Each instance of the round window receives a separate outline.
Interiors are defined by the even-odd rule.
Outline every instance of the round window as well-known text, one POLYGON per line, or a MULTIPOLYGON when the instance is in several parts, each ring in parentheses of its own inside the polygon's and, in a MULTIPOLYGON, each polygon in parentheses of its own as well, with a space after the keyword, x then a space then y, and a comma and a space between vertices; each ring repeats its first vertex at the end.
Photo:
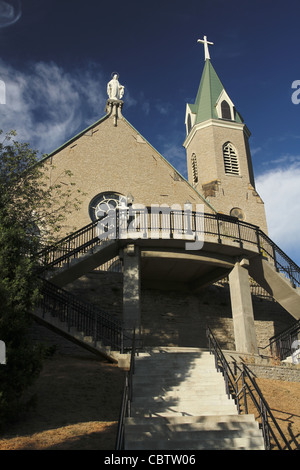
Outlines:
POLYGON ((98 220, 103 218, 109 211, 109 210, 113 210, 121 206, 127 205, 127 198, 120 194, 112 192, 103 192, 94 197, 91 201, 89 205, 89 214, 92 221, 98 220))
POLYGON ((242 210, 242 209, 236 207, 231 209, 230 214, 233 217, 235 217, 239 219, 240 220, 244 221, 245 219, 245 215, 243 211, 242 210))

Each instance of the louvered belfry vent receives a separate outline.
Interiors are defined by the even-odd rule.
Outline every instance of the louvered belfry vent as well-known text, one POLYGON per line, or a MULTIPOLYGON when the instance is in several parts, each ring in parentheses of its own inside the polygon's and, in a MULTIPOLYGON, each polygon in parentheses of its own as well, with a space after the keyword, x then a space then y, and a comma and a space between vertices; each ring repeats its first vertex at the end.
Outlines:
POLYGON ((197 184, 198 182, 198 175, 197 160, 196 155, 193 153, 191 157, 192 173, 193 185, 197 184))
POLYGON ((223 152, 224 164, 225 172, 226 174, 239 175, 239 167, 238 158, 236 150, 233 145, 229 142, 227 142, 223 147, 223 152))

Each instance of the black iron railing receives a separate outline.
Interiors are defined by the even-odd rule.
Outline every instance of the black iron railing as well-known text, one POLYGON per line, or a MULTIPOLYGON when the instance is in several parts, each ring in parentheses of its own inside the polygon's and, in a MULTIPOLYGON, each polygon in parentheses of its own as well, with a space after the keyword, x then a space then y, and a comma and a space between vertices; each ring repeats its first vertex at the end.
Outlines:
POLYGON ((280 333, 270 338, 268 347, 270 348, 271 355, 276 358, 280 359, 281 361, 285 359, 293 354, 293 349, 299 349, 300 345, 300 340, 299 342, 300 334, 300 320, 297 320, 295 323, 280 333), (294 343, 297 342, 297 345, 294 343))
POLYGON ((165 212, 153 212, 152 208, 145 207, 141 208, 130 208, 130 211, 125 212, 118 209, 107 218, 102 220, 100 226, 98 221, 93 222, 40 252, 39 257, 41 265, 46 269, 53 267, 59 267, 82 255, 94 247, 100 245, 107 240, 112 239, 162 238, 167 239, 179 239, 190 241, 204 238, 208 236, 216 237, 217 243, 226 243, 227 239, 242 247, 245 243, 255 245, 258 251, 274 266, 276 270, 282 272, 294 287, 300 286, 300 268, 262 231, 256 226, 233 217, 220 214, 199 213, 190 211, 172 210, 165 212))
POLYGON ((259 245, 262 255, 266 257, 270 261, 271 261, 278 272, 282 272, 286 278, 290 280, 291 284, 295 287, 300 286, 300 267, 290 258, 263 232, 259 229, 259 245))
POLYGON ((97 221, 91 223, 76 231, 70 235, 65 237, 56 243, 46 247, 39 253, 38 257, 42 268, 60 267, 66 263, 68 265, 72 259, 77 257, 87 252, 92 248, 101 244, 101 241, 98 236, 97 231, 97 221))
POLYGON ((227 395, 235 400, 239 415, 243 413, 248 414, 249 400, 253 405, 257 413, 259 424, 262 431, 266 450, 272 450, 276 449, 283 450, 292 450, 290 445, 272 413, 262 393, 255 380, 254 376, 248 367, 244 363, 240 368, 236 363, 233 372, 210 328, 208 326, 207 331, 208 344, 210 352, 214 355, 217 370, 222 372, 225 382, 227 395))
POLYGON ((96 346, 98 341, 105 346, 109 346, 116 351, 124 352, 124 343, 128 342, 128 338, 124 331, 122 322, 93 305, 83 301, 65 290, 56 286, 50 282, 43 280, 42 289, 42 294, 40 302, 38 306, 42 309, 43 316, 48 313, 65 323, 70 333, 72 326, 79 331, 84 333, 84 336, 89 336, 93 338, 93 342, 96 346))
POLYGON ((126 417, 131 417, 131 404, 133 396, 132 389, 132 384, 134 372, 135 362, 136 347, 135 346, 135 328, 133 331, 132 340, 131 353, 129 370, 126 374, 125 378, 125 382, 122 399, 120 411, 118 425, 117 435, 115 447, 116 450, 124 450, 124 437, 125 423, 126 417))

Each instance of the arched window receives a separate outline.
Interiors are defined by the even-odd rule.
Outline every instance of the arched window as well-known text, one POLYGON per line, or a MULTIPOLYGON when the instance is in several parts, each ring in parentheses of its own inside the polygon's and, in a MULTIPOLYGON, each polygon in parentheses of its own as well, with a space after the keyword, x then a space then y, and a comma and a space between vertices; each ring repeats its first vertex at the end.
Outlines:
POLYGON ((228 174, 235 175, 239 175, 239 166, 237 153, 235 147, 229 142, 228 142, 223 145, 223 154, 225 173, 228 174))
POLYGON ((221 103, 221 109, 222 119, 226 119, 230 120, 232 119, 231 114, 231 110, 229 105, 227 101, 225 100, 224 99, 221 103))
POLYGON ((192 176, 193 185, 197 184, 198 182, 198 173, 197 162, 196 155, 193 153, 191 157, 192 176))

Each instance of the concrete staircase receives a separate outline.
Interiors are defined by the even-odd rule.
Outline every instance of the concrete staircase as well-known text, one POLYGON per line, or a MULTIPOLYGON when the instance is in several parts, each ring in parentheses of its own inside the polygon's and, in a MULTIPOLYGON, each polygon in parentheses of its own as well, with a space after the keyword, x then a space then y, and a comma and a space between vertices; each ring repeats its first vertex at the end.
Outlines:
POLYGON ((233 400, 226 395, 224 378, 215 368, 214 357, 206 351, 192 348, 160 348, 138 356, 135 362, 135 372, 133 376, 133 400, 131 404, 131 418, 126 418, 125 427, 125 450, 227 450, 231 449, 260 450, 264 449, 262 433, 252 415, 238 415, 237 408, 233 400))
POLYGON ((66 260, 62 267, 49 269, 45 272, 45 278, 61 288, 77 279, 88 272, 90 272, 102 264, 116 257, 119 253, 119 245, 117 240, 113 240, 102 241, 102 244, 88 249, 83 253, 77 253, 76 257, 66 260))
POLYGON ((96 354, 99 354, 107 359, 111 362, 117 363, 120 368, 128 368, 130 363, 130 354, 122 354, 118 351, 112 349, 112 347, 105 344, 101 341, 94 341, 93 336, 88 336, 82 331, 75 327, 69 327, 66 321, 62 321, 58 318, 54 316, 49 312, 45 312, 40 308, 36 308, 32 315, 37 322, 47 327, 58 334, 88 350, 96 354))
POLYGON ((281 272, 277 271, 271 261, 259 256, 250 259, 250 264, 249 273, 254 280, 262 287, 284 308, 297 320, 300 319, 300 288, 292 285, 290 280, 281 272))

